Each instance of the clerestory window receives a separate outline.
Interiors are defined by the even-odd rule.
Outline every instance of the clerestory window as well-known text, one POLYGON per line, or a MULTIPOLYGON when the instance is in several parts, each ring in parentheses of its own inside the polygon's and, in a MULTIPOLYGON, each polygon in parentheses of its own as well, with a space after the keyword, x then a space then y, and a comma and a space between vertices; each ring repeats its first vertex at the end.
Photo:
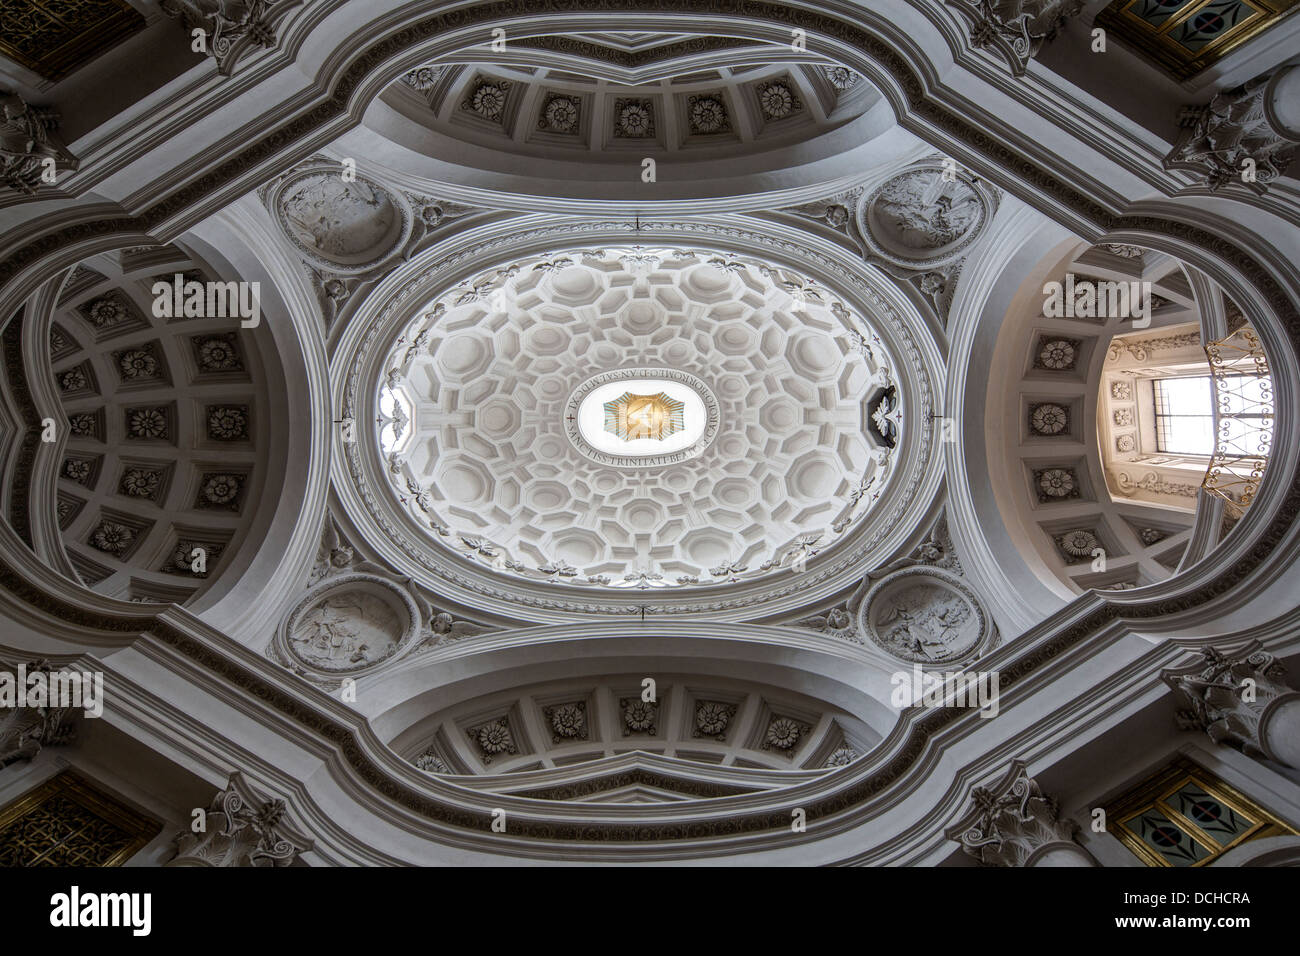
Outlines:
POLYGON ((1214 449, 1213 392, 1211 377, 1207 376, 1158 379, 1153 382, 1156 430, 1156 444, 1158 452, 1185 455, 1210 456, 1214 449))
POLYGON ((1214 407, 1217 393, 1220 441, 1231 453, 1241 455, 1267 455, 1272 414, 1268 379, 1256 376, 1228 375, 1219 380, 1217 391, 1212 376, 1195 376, 1159 379, 1153 382, 1157 450, 1164 453, 1210 457, 1216 447, 1214 407))

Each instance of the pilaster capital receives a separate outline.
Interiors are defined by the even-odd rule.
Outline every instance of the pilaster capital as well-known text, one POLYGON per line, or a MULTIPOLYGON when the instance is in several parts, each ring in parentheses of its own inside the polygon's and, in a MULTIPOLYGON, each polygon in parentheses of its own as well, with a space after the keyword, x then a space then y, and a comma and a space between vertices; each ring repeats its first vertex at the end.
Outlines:
POLYGON ((959 822, 945 831, 947 838, 960 843, 967 853, 986 865, 1010 867, 1028 866, 1037 853, 1053 845, 1074 844, 1075 826, 1069 822, 1059 820, 1056 802, 1042 792, 1035 780, 1028 776, 1024 760, 1015 760, 999 783, 990 788, 976 787, 971 790, 971 808, 959 822))
POLYGON ((312 840, 285 821, 286 805, 282 799, 265 800, 253 790, 239 771, 233 771, 225 789, 218 793, 203 818, 204 825, 201 831, 183 833, 177 837, 177 853, 167 866, 263 867, 292 865, 299 855, 312 847, 312 840))

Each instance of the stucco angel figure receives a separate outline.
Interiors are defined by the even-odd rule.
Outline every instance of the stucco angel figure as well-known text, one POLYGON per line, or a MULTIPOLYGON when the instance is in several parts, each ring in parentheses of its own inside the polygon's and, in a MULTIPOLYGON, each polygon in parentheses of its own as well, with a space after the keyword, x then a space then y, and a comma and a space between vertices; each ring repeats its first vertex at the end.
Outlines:
MULTIPOLYGON (((19 760, 32 760, 44 746, 69 743, 75 735, 77 725, 72 721, 70 708, 39 706, 0 707, 0 768, 19 760)), ((48 661, 41 659, 30 664, 27 669, 28 676, 38 673, 50 674, 51 668, 48 661)))
POLYGON ((913 551, 871 572, 867 577, 867 581, 878 580, 896 571, 919 565, 927 565, 945 569, 958 570, 956 556, 953 551, 947 528, 945 516, 941 516, 933 526, 926 540, 922 541, 913 551))
POLYGON ((345 573, 363 572, 385 574, 385 569, 358 556, 355 550, 341 533, 334 520, 328 519, 323 529, 320 546, 315 564, 308 580, 308 585, 313 586, 326 578, 345 573))
POLYGON ((969 617, 969 611, 962 606, 944 605, 936 607, 915 607, 902 604, 892 609, 880 623, 896 625, 887 631, 887 640, 903 647, 907 647, 932 661, 945 660, 954 650, 952 638, 969 617))
POLYGON ((921 249, 937 248, 956 241, 968 232, 978 217, 980 208, 978 198, 966 183, 945 181, 939 172, 926 170, 892 182, 881 193, 878 201, 880 212, 893 220, 899 238, 908 248, 921 249))
MULTIPOLYGON (((359 654, 364 659, 366 646, 360 642, 360 633, 350 617, 326 601, 306 616, 295 638, 303 647, 305 656, 327 662, 357 662, 359 654)), ((358 615, 361 609, 356 608, 358 615)))

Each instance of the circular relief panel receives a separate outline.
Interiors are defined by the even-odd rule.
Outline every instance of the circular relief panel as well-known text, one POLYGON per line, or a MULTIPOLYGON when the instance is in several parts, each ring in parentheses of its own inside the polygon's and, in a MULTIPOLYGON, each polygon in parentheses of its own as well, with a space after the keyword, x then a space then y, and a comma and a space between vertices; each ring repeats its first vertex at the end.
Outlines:
POLYGON ((974 592, 955 575, 931 567, 910 567, 887 575, 874 584, 864 598, 859 612, 861 629, 879 646, 893 657, 925 665, 953 662, 967 657, 989 637, 990 629, 988 619, 974 592))
POLYGON ((875 255, 893 264, 910 269, 932 268, 950 263, 961 256, 978 237, 991 217, 994 208, 991 196, 966 172, 934 162, 908 168, 894 176, 865 196, 858 209, 858 222, 862 236, 875 255))
POLYGON ((678 370, 663 368, 610 371, 589 378, 574 390, 565 405, 565 434, 581 454, 601 464, 619 467, 646 467, 677 463, 698 454, 712 442, 719 429, 719 405, 711 390, 697 377, 678 370))
POLYGON ((285 234, 309 259, 331 271, 346 274, 361 273, 373 268, 397 252, 411 233, 411 215, 402 200, 381 186, 359 175, 353 181, 345 181, 338 166, 330 164, 302 171, 285 179, 273 192, 270 203, 285 234))
POLYGON ((385 579, 374 575, 354 574, 335 578, 312 590, 291 612, 278 634, 281 649, 307 669, 320 673, 352 673, 372 667, 392 657, 417 631, 420 620, 419 612, 410 596, 385 579))

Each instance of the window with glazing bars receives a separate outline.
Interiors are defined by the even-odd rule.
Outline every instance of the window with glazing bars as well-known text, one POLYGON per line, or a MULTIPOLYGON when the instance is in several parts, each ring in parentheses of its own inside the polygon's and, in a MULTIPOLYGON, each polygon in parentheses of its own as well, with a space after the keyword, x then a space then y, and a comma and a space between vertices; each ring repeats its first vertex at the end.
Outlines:
MULTIPOLYGON (((1216 447, 1214 419, 1215 385, 1210 375, 1161 379, 1154 381, 1155 422, 1157 450, 1164 453, 1204 456, 1212 456, 1216 447)), ((1267 454, 1267 441, 1261 438, 1266 430, 1261 427, 1266 419, 1271 419, 1267 379, 1252 376, 1235 375, 1222 377, 1218 390, 1221 438, 1237 453, 1246 455, 1267 454)))

